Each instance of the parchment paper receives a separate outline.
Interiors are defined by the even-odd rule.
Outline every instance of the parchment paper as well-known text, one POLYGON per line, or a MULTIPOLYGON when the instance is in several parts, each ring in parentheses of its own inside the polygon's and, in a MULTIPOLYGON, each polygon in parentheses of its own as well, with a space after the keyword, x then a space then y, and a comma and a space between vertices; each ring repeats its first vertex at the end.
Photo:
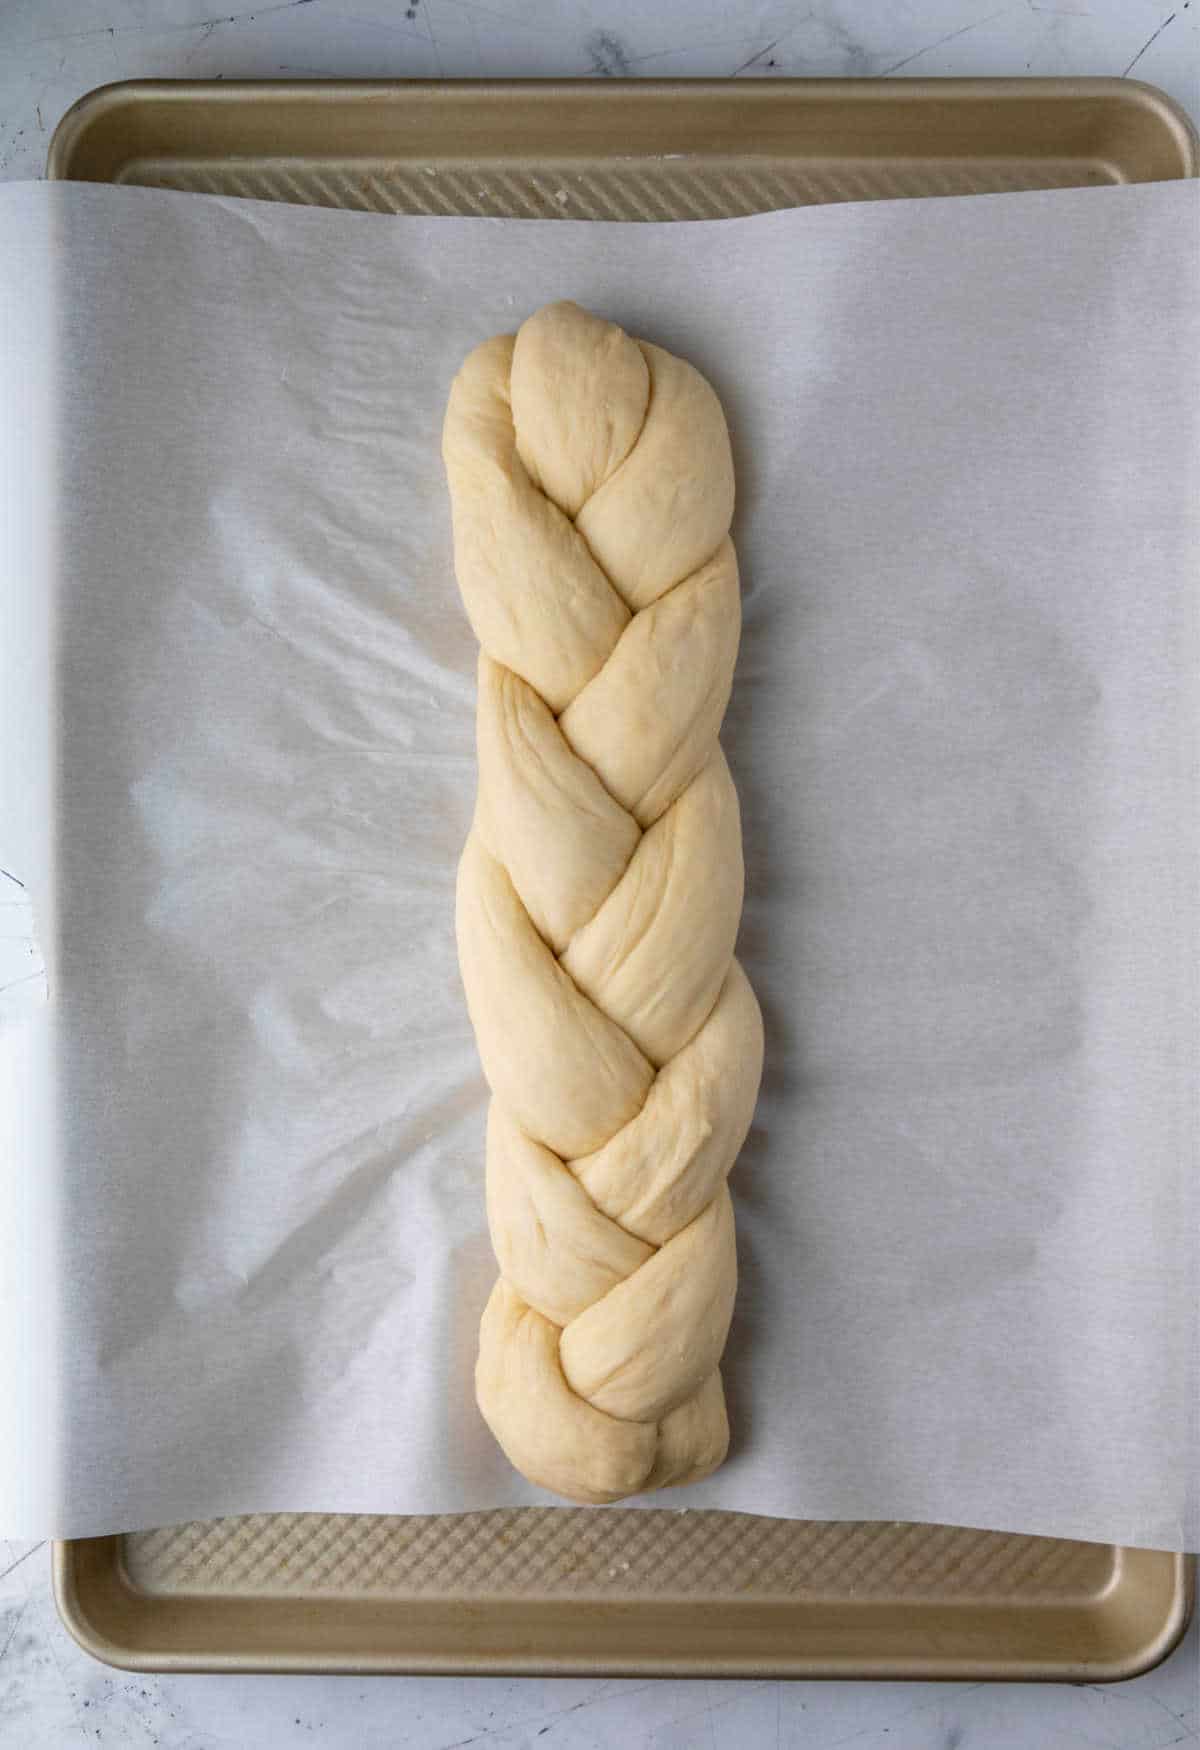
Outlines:
POLYGON ((7 505, 0 536, 0 851, 3 942, 0 1525, 12 1535, 78 1535, 248 1510, 444 1511, 534 1501, 477 1418, 471 1387, 477 1318, 493 1277, 481 1196, 484 1095, 454 962, 452 875, 473 802, 473 644, 453 581, 438 433, 450 377, 470 345, 564 294, 693 359, 721 392, 735 439, 746 629, 725 739, 744 806, 748 895, 740 950, 767 1017, 767 1072, 755 1127, 734 1176, 742 1283, 726 1369, 736 1443, 713 1481, 655 1502, 814 1517, 911 1519, 1187 1548, 1197 1546, 1197 571, 1200 500, 1198 187, 1176 185, 831 207, 716 224, 658 226, 405 220, 92 186, 0 188, 0 427, 7 505))

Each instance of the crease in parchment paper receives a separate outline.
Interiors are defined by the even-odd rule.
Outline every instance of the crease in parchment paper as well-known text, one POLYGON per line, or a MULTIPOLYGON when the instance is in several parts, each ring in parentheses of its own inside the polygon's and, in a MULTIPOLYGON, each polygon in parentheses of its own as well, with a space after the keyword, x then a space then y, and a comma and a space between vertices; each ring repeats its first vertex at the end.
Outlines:
POLYGON ((33 900, 22 881, 7 869, 0 868, 0 1026, 18 1019, 28 1008, 47 999, 48 989, 45 963, 35 924, 33 900))

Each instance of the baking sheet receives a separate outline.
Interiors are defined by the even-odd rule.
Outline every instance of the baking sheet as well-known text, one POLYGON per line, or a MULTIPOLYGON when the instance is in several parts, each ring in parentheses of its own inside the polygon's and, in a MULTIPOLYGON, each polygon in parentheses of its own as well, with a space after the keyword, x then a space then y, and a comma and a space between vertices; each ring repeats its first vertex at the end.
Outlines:
POLYGON ((475 1323, 492 1274, 481 1213, 481 1089, 453 968, 451 874, 470 807, 473 643, 456 606, 436 438, 447 381, 467 345, 564 292, 697 359, 723 393, 737 443, 746 634, 727 740, 746 815, 749 891, 742 952, 767 1012, 770 1063, 759 1118, 736 1176, 743 1285, 728 1365, 736 1448, 723 1473, 678 1501, 787 1515, 947 1521, 1169 1547, 1194 1547, 1195 1259, 1193 1119, 1196 189, 1177 185, 786 213, 703 228, 391 220, 97 189, 7 191, 4 301, 26 329, 5 437, 20 463, 30 410, 45 421, 53 494, 16 493, 7 564, 6 676, 4 859, 36 924, 51 1000, 30 993, 0 1038, 22 1134, 6 1152, 6 1362, 43 1423, 8 1428, 0 1516, 12 1530, 67 1535, 263 1508, 426 1513, 537 1500, 493 1450, 469 1397, 475 1323))
POLYGON ((456 215, 622 220, 719 218, 820 203, 1162 181, 1196 174, 1199 140, 1187 115, 1159 89, 1128 78, 772 78, 768 80, 693 79, 441 80, 132 80, 93 90, 63 117, 48 146, 48 174, 55 179, 113 182, 363 210, 456 215))

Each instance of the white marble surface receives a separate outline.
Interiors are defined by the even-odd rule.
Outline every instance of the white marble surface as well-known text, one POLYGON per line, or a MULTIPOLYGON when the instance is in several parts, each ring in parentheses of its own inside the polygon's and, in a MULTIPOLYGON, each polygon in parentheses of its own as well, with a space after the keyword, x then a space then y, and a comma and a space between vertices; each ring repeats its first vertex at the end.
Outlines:
MULTIPOLYGON (((1053 0, 732 0, 606 0, 272 0, 219 15, 213 0, 0 0, 0 178, 38 177, 55 122, 76 98, 97 85, 126 77, 613 75, 831 76, 1125 74, 1155 82, 1200 117, 1200 0, 1053 0)), ((0 1750, 74 1750, 85 1745, 194 1750, 393 1747, 575 1750, 611 1745, 633 1750, 702 1746, 855 1746, 855 1750, 1155 1750, 1200 1742, 1197 1627, 1159 1670, 1120 1686, 486 1680, 140 1677, 109 1671, 79 1650, 59 1625, 50 1596, 47 1547, 0 1544, 0 1750)))
POLYGON ((1195 115, 1200 114, 1200 0, 1063 0, 713 0, 409 0, 232 0, 232 16, 213 0, 0 0, 0 177, 38 176, 49 134, 66 106, 93 86, 128 77, 353 76, 693 76, 1132 75, 1160 85, 1195 115))

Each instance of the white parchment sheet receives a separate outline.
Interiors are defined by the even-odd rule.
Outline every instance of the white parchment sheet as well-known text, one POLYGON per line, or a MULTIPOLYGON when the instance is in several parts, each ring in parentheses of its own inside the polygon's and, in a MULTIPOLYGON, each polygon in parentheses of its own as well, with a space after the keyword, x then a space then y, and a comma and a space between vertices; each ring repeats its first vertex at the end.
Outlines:
POLYGON ((828 207, 718 223, 663 226, 399 219, 97 186, 0 188, 0 936, 1 1529, 13 1535, 79 1535, 252 1510, 439 1512, 545 1499, 509 1470, 472 1403, 476 1323, 494 1275, 482 1207, 483 1089, 455 966, 452 880, 473 801, 474 644, 454 584, 438 435, 450 377, 471 345, 565 295, 694 360, 723 396, 735 443, 745 628, 725 740, 743 801, 748 893, 740 950, 767 1019, 767 1070, 755 1126, 733 1178, 742 1282, 726 1366, 735 1445, 715 1479, 656 1501, 794 1516, 915 1519, 1195 1549, 1197 1521, 1197 561, 1200 556, 1200 187, 1184 184, 828 207))

